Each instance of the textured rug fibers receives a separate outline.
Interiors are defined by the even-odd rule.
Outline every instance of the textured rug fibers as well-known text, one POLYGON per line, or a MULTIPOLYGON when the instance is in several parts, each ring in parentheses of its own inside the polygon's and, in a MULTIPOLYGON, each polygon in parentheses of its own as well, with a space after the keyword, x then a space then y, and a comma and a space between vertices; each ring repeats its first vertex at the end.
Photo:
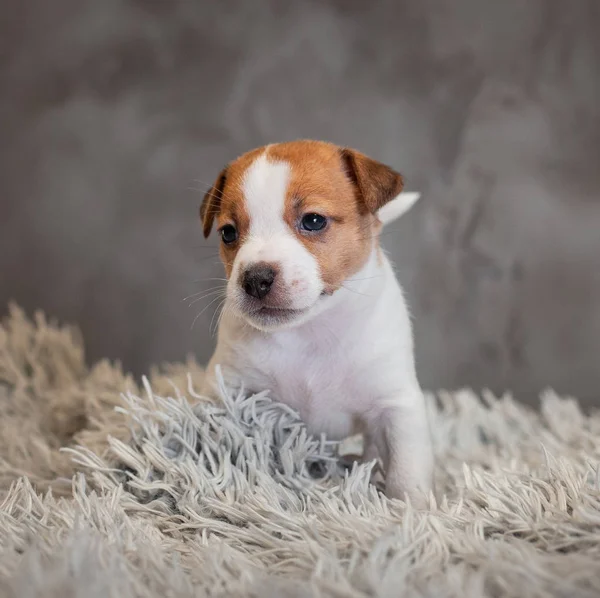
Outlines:
POLYGON ((150 597, 235 596, 427 597, 538 596, 590 597, 600 595, 600 414, 583 414, 575 400, 545 392, 536 411, 505 397, 477 396, 471 392, 441 393, 429 398, 437 457, 436 484, 444 497, 420 513, 402 502, 387 500, 372 483, 372 465, 339 466, 337 444, 309 437, 295 413, 271 400, 266 393, 239 397, 222 388, 220 400, 211 402, 196 394, 203 371, 193 362, 161 367, 139 383, 108 362, 86 368, 81 339, 75 330, 53 326, 40 314, 32 321, 14 306, 0 328, 0 597, 150 597))

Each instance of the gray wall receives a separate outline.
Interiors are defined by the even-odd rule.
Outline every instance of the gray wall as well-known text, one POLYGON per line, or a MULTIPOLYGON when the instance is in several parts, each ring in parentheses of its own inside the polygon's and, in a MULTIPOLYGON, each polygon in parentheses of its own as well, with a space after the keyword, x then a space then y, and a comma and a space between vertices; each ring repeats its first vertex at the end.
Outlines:
POLYGON ((205 361, 215 340, 207 333, 213 310, 208 309, 189 331, 195 313, 182 302, 183 296, 215 283, 193 281, 221 276, 214 241, 203 242, 196 216, 201 192, 225 162, 257 144, 300 137, 321 138, 356 147, 402 170, 411 188, 423 191, 424 201, 383 237, 395 260, 415 314, 419 372, 425 386, 514 388, 526 401, 547 385, 600 403, 600 7, 598 1, 483 0, 317 1, 67 0, 4 0, 0 15, 0 307, 10 299, 80 325, 86 336, 90 359, 108 356, 141 373, 151 362, 179 359, 192 350, 205 361))

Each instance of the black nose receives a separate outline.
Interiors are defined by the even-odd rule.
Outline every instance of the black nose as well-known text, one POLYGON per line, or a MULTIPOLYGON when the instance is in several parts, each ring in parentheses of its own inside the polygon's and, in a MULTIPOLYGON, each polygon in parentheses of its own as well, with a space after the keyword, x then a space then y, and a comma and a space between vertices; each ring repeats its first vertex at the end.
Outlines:
POLYGON ((275 268, 267 264, 258 264, 248 268, 243 275, 242 286, 247 294, 258 299, 263 299, 269 292, 273 284, 276 274, 275 268))

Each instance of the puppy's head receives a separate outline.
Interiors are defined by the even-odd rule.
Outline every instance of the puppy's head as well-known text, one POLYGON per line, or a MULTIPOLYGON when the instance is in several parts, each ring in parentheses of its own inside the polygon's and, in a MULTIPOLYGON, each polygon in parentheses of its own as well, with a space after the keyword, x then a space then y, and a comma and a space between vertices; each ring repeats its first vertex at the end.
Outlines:
POLYGON ((200 211, 204 234, 207 238, 215 222, 221 239, 220 251, 228 279, 227 293, 231 306, 252 325, 265 331, 300 323, 321 311, 343 283, 363 266, 374 246, 381 224, 377 217, 377 210, 400 194, 403 185, 401 175, 390 168, 356 151, 317 141, 297 141, 267 146, 251 151, 229 164, 219 175, 215 183, 205 196, 200 211))

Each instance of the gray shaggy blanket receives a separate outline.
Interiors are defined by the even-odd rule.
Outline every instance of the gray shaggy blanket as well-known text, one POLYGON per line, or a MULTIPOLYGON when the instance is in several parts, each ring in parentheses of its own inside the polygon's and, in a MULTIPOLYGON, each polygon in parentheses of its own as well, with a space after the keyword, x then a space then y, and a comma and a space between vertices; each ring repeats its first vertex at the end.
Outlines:
POLYGON ((440 393, 429 398, 438 461, 436 479, 444 498, 421 513, 399 501, 388 501, 372 483, 372 465, 341 466, 338 456, 345 446, 309 436, 295 414, 266 395, 237 396, 222 387, 220 402, 207 401, 195 392, 203 372, 194 362, 157 368, 139 385, 116 365, 101 362, 89 370, 85 365, 81 340, 76 331, 51 325, 40 314, 31 322, 15 307, 0 328, 0 597, 64 597, 321 596, 540 597, 544 596, 589 597, 600 595, 600 414, 584 415, 575 400, 545 393, 536 412, 507 397, 476 396, 471 392, 440 393))

